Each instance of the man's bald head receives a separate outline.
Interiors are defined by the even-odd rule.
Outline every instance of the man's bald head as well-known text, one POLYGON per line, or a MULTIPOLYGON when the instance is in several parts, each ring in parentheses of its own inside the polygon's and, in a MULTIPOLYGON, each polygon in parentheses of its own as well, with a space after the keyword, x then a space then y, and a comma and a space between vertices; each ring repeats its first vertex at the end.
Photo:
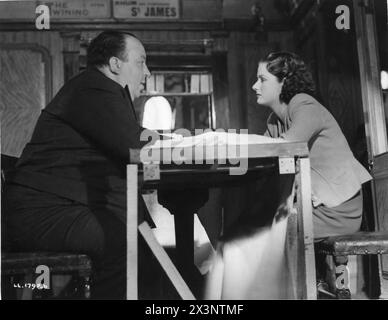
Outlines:
POLYGON ((146 79, 150 76, 150 72, 146 64, 146 53, 143 45, 133 34, 129 33, 113 31, 105 31, 98 35, 91 43, 88 49, 88 67, 95 67, 112 80, 124 87, 128 87, 132 100, 140 96, 141 92, 145 90, 146 84, 146 79))
POLYGON ((104 31, 92 40, 87 50, 87 63, 88 67, 92 66, 97 67, 101 67, 109 65, 109 59, 112 57, 116 57, 124 61, 127 61, 127 42, 130 46, 134 45, 135 46, 141 44, 140 40, 138 40, 136 36, 128 32, 114 31, 104 31))

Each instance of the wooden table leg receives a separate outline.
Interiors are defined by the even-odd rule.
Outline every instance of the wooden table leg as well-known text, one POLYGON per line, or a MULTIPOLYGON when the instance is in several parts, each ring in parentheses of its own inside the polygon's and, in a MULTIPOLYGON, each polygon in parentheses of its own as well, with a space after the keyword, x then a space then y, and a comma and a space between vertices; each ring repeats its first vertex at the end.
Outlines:
POLYGON ((315 257, 314 250, 313 220, 312 213, 311 191, 310 160, 309 158, 300 158, 296 161, 298 162, 299 171, 297 174, 298 191, 297 195, 299 212, 298 213, 298 218, 299 232, 298 237, 301 242, 301 248, 300 252, 302 255, 302 260, 300 266, 300 270, 304 288, 303 299, 317 299, 316 282, 315 257))
POLYGON ((208 189, 184 189, 182 190, 160 190, 158 193, 158 200, 160 204, 169 210, 174 217, 174 224, 176 244, 175 257, 176 264, 180 273, 192 290, 195 292, 201 280, 201 276, 194 264, 194 215, 208 200, 208 189))
POLYGON ((181 271, 182 275, 188 282, 190 284, 192 283, 191 274, 194 268, 194 213, 186 211, 182 208, 179 212, 174 212, 175 233, 176 245, 176 263, 179 270, 181 271))
POLYGON ((195 298, 191 291, 175 266, 170 259, 168 255, 163 248, 158 242, 149 226, 147 222, 143 222, 139 227, 139 231, 142 236, 156 258, 159 262, 161 266, 174 286, 181 298, 185 300, 195 300, 195 298))
POLYGON ((127 300, 138 300, 138 211, 138 169, 137 165, 128 165, 127 168, 127 300))

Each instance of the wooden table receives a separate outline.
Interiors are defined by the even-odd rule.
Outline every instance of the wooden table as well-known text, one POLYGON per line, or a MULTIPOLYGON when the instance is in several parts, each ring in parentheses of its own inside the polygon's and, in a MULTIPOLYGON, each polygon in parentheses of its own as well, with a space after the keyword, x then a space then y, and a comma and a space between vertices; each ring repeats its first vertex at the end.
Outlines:
MULTIPOLYGON (((229 166, 216 164, 223 161, 218 155, 224 155, 223 151, 215 154, 202 147, 193 147, 191 152, 182 152, 179 156, 172 154, 167 165, 157 156, 153 157, 147 157, 147 162, 141 161, 139 150, 130 150, 131 164, 127 166, 127 267, 127 299, 138 299, 138 270, 137 255, 138 231, 152 251, 161 265, 182 299, 196 299, 176 267, 172 262, 167 254, 157 241, 147 222, 138 223, 138 191, 145 188, 156 189, 185 187, 190 182, 190 188, 194 187, 205 188, 220 186, 224 187, 231 183, 256 179, 266 172, 278 170, 280 175, 291 177, 296 183, 296 205, 293 204, 293 193, 295 188, 289 188, 282 197, 292 202, 288 207, 287 245, 290 274, 292 278, 294 298, 299 299, 316 299, 314 243, 312 221, 311 189, 310 174, 310 163, 307 144, 302 142, 285 142, 283 143, 259 144, 249 145, 246 153, 237 153, 237 159, 248 158, 250 163, 247 173, 243 175, 230 175, 229 166), (199 148, 204 161, 215 161, 215 164, 201 165, 173 165, 171 161, 188 161, 193 159, 199 148)), ((193 212, 180 208, 174 215, 176 226, 176 240, 178 263, 181 270, 193 263, 193 212)))

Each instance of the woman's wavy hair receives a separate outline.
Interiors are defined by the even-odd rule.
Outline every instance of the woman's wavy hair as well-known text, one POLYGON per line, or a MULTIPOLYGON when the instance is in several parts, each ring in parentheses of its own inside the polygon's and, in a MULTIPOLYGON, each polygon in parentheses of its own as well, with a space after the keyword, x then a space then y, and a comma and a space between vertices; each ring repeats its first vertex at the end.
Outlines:
POLYGON ((280 97, 281 101, 288 104, 292 97, 299 93, 306 93, 315 97, 316 91, 316 87, 311 73, 308 69, 304 61, 296 54, 289 52, 275 52, 267 55, 264 59, 260 60, 260 63, 267 63, 266 67, 269 72, 278 78, 279 81, 284 81, 280 97))

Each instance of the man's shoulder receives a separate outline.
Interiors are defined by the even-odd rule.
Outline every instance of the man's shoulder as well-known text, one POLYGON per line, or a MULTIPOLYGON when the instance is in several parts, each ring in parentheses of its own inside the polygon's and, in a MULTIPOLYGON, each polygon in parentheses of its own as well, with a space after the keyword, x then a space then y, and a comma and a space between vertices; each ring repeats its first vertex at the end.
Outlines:
POLYGON ((116 83, 112 80, 105 76, 103 73, 96 69, 92 68, 93 69, 88 69, 82 72, 73 78, 69 80, 69 82, 64 86, 76 88, 78 92, 79 91, 86 90, 93 90, 100 93, 109 92, 116 94, 122 94, 122 89, 120 85, 116 83))
POLYGON ((125 101, 125 92, 123 88, 112 80, 108 78, 99 71, 97 70, 85 70, 67 82, 50 102, 45 109, 49 112, 58 116, 63 114, 64 110, 93 106, 97 106, 106 103, 106 101, 111 101, 118 97, 120 103, 125 101))

